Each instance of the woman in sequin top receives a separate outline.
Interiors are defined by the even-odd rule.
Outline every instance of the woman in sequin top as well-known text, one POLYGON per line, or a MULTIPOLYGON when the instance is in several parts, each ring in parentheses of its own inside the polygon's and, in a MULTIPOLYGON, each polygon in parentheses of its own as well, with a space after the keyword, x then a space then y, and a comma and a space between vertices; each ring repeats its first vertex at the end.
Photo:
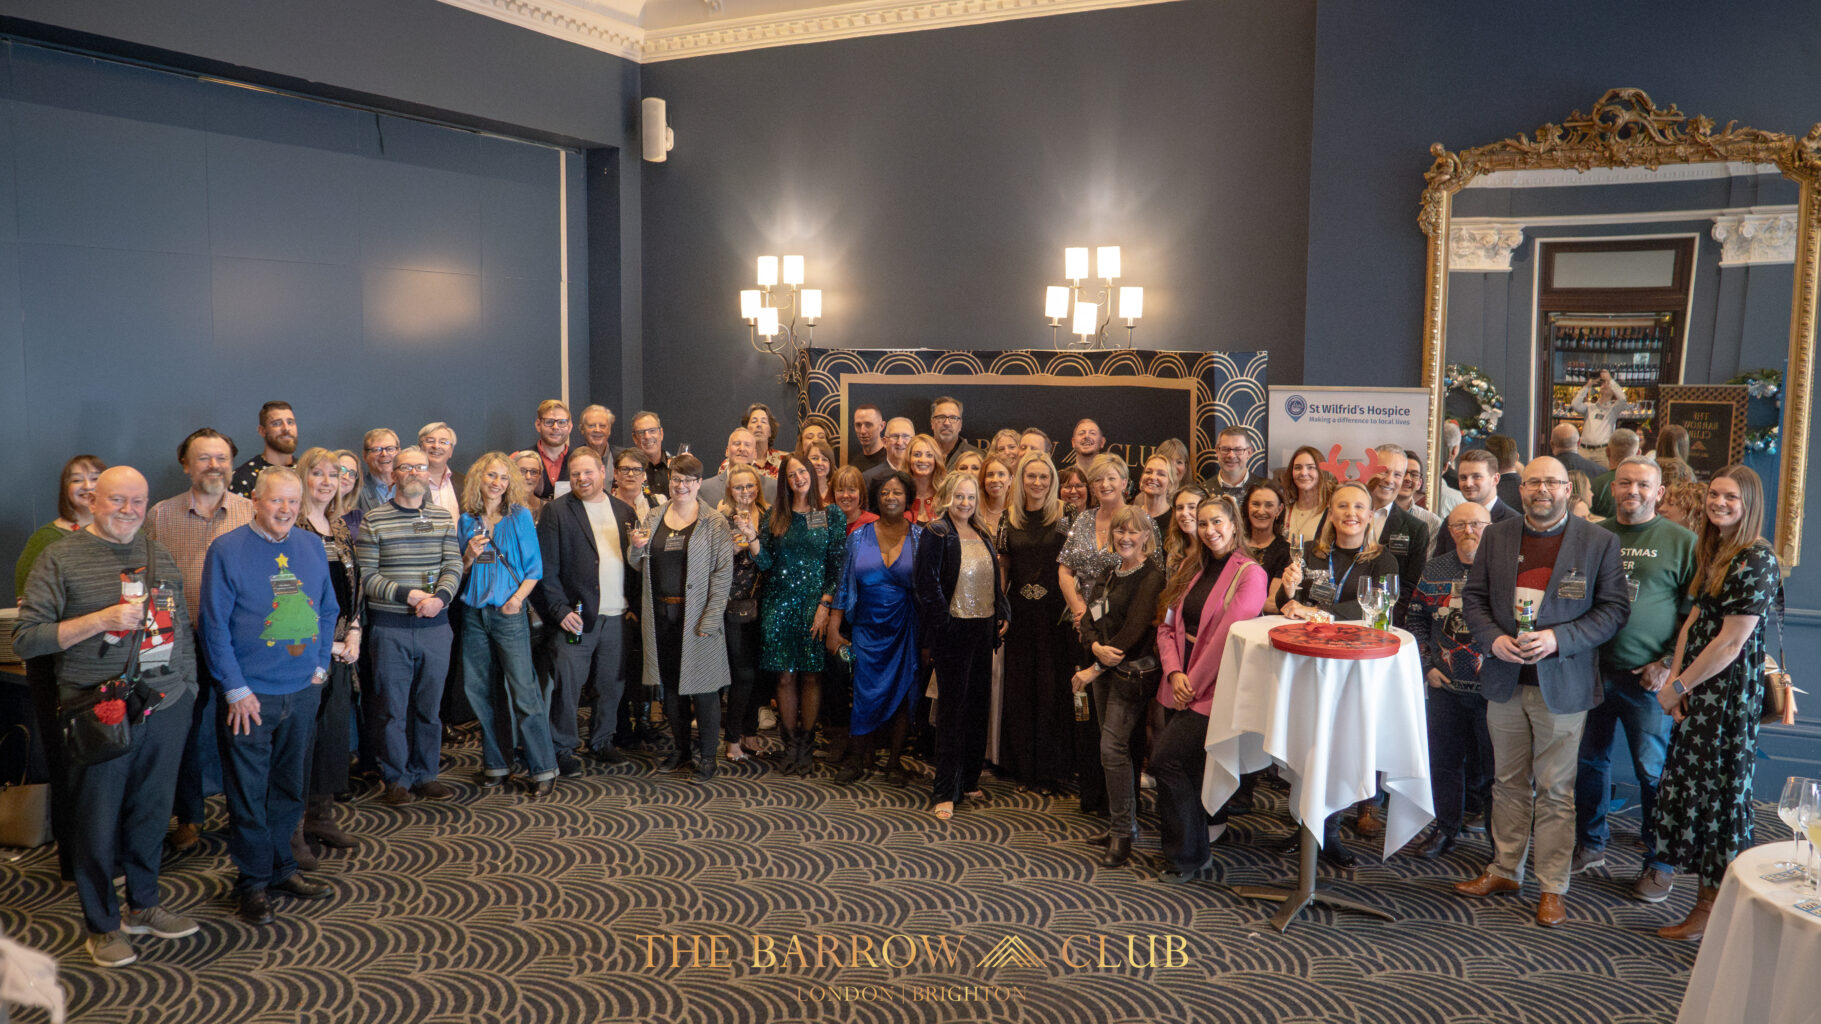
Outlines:
POLYGON ((761 669, 778 673, 777 698, 781 730, 784 734, 783 770, 787 774, 812 774, 814 732, 820 708, 820 675, 824 666, 824 635, 841 576, 846 534, 845 516, 837 506, 816 504, 821 485, 812 466, 798 453, 787 453, 780 466, 780 494, 765 532, 757 566, 768 573, 761 604, 762 638, 761 669))
POLYGON ((999 644, 1009 619, 1009 607, 1001 584, 998 560, 976 515, 979 482, 973 477, 954 473, 938 492, 937 512, 916 552, 916 596, 925 647, 930 651, 935 665, 937 765, 932 799, 935 816, 945 820, 952 816, 955 803, 964 796, 983 799, 978 780, 984 764, 990 712, 992 654, 999 644))

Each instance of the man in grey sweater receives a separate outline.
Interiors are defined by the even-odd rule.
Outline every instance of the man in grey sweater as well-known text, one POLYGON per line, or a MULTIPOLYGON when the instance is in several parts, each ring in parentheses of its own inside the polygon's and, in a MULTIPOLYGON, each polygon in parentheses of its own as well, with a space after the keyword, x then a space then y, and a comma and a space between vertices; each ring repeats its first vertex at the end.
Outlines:
POLYGON ((95 963, 106 968, 134 963, 138 955, 127 935, 179 938, 198 932, 196 923, 161 906, 159 884, 162 844, 197 687, 182 571, 165 547, 139 534, 147 512, 147 482, 134 468, 119 466, 102 473, 90 498, 93 524, 53 543, 41 556, 28 579, 14 644, 22 658, 53 657, 60 704, 82 698, 98 684, 122 674, 128 666, 130 645, 138 635, 140 672, 153 691, 163 695, 154 713, 135 722, 131 749, 124 755, 90 766, 71 764, 68 782, 72 805, 68 839, 75 882, 88 931, 87 950, 95 963), (112 879, 125 875, 127 906, 120 907, 112 879))

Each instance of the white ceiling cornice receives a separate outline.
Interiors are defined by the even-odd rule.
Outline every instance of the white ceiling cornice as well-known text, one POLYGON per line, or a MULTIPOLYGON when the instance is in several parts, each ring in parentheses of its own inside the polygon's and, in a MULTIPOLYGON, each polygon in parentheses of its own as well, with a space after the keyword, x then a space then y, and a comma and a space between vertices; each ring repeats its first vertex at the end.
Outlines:
POLYGON ((644 29, 642 14, 648 0, 442 0, 442 2, 574 43, 643 63, 771 47, 970 25, 1095 10, 1171 2, 1179 0, 865 0, 830 4, 819 0, 788 0, 787 9, 753 16, 718 18, 719 5, 703 3, 701 18, 658 30, 644 29))

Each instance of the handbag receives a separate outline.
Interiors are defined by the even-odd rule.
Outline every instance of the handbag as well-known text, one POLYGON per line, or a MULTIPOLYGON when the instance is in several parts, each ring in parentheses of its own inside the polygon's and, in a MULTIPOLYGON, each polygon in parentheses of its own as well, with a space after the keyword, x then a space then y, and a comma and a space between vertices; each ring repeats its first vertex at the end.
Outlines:
MULTIPOLYGON (((47 783, 28 783, 30 732, 26 726, 20 725, 8 731, 7 736, 17 733, 25 740, 27 748, 18 783, 0 783, 0 846, 29 848, 42 846, 51 841, 51 786, 47 783)), ((0 737, 2 743, 6 737, 0 737)))
POLYGON ((1761 712, 1760 723, 1764 725, 1776 724, 1793 725, 1797 711, 1795 697, 1797 690, 1787 669, 1783 647, 1783 622, 1784 598, 1782 585, 1779 581, 1776 603, 1776 612, 1779 646, 1777 659, 1766 658, 1764 678, 1764 697, 1761 712))
POLYGON ((749 623, 757 620, 759 613, 759 603, 757 598, 744 598, 740 599, 730 599, 726 604, 726 621, 733 623, 749 623))

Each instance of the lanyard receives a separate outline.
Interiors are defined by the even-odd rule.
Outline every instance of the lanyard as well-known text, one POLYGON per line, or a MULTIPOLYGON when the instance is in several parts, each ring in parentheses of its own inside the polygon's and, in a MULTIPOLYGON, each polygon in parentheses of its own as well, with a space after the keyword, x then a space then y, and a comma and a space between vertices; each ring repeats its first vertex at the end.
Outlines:
POLYGON ((1344 592, 1344 586, 1347 579, 1360 560, 1359 555, 1363 553, 1363 548, 1354 557, 1347 571, 1335 580, 1333 566, 1333 549, 1331 547, 1328 559, 1329 579, 1334 579, 1335 593, 1335 601, 1337 605, 1341 602, 1341 596, 1344 592))

